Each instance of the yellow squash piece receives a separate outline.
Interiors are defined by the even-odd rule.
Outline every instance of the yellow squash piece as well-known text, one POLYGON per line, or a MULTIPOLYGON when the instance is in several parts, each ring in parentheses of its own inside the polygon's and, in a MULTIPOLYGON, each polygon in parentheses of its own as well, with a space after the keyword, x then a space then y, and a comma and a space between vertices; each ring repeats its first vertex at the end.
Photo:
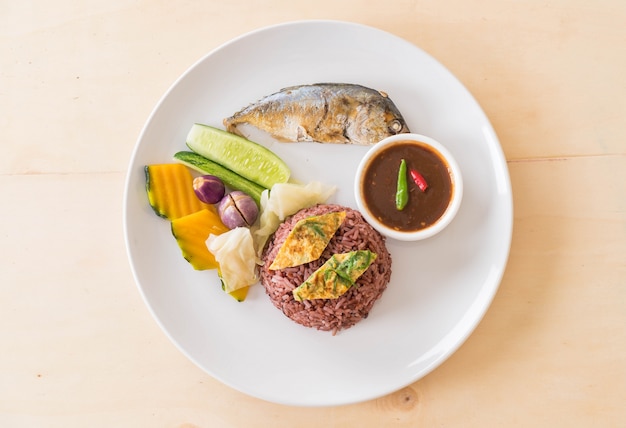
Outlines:
POLYGON ((269 269, 273 270, 277 270, 304 264, 318 259, 344 220, 346 215, 346 211, 339 211, 305 218, 296 223, 283 243, 269 269))
MULTIPOLYGON (((234 290, 226 293, 228 294, 239 302, 243 302, 246 298, 248 294, 249 290, 251 286, 247 286, 234 290)), ((219 267, 217 269, 219 278, 222 282, 222 288, 225 292, 225 286, 222 277, 221 271, 219 267)))
POLYGON ((216 212, 215 207, 201 202, 197 197, 193 189, 193 177, 187 166, 180 164, 158 164, 145 166, 146 186, 149 202, 156 214, 169 220, 173 220, 196 212, 205 209, 216 212))
POLYGON ((218 214, 211 210, 203 209, 196 212, 176 219, 171 222, 172 232, 182 252, 183 257, 197 270, 205 270, 218 268, 218 264, 214 256, 207 248, 206 241, 210 234, 219 235, 229 230, 221 221, 218 214))
POLYGON ((355 283, 358 279, 376 259, 377 255, 369 250, 357 250, 346 253, 335 254, 329 259, 319 268, 303 283, 298 287, 293 290, 293 296, 296 301, 319 299, 335 299, 346 293, 355 283))
POLYGON ((239 302, 243 302, 247 296, 250 286, 245 286, 247 287, 240 288, 229 293, 228 294, 234 298, 239 302))

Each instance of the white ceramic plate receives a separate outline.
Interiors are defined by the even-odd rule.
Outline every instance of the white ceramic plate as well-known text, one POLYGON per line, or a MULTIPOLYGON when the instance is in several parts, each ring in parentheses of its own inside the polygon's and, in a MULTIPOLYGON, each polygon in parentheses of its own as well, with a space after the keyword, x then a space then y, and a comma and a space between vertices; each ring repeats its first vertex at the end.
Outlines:
MULTIPOLYGON (((506 162, 497 138, 483 111, 462 84, 436 60, 409 42, 379 30, 347 22, 305 21, 273 26, 239 37, 208 54, 179 78, 154 109, 139 138, 130 163, 125 190, 124 227, 130 263, 140 291, 155 319, 177 347, 200 368, 234 389, 265 400, 289 405, 323 406, 353 403, 380 397, 415 382, 438 366, 462 344, 483 317, 498 287, 506 265, 512 230, 512 195, 506 162), (185 137, 194 121, 221 127, 223 119, 256 99, 287 86, 318 82, 356 83, 386 91, 404 115, 411 131, 431 136, 447 146, 460 165, 466 183, 463 204, 453 223, 438 236, 416 243, 387 241, 393 260, 393 274, 387 290, 366 319, 336 336, 300 326, 287 318, 271 304, 260 285, 255 286, 242 304, 222 292, 215 271, 196 272, 181 256, 168 222, 155 216, 147 201, 143 168, 145 164, 170 162, 174 153, 185 148, 185 137)), ((354 207, 353 176, 365 147, 278 142, 262 141, 291 165, 294 177, 304 181, 319 180, 339 187, 332 201, 354 207)))

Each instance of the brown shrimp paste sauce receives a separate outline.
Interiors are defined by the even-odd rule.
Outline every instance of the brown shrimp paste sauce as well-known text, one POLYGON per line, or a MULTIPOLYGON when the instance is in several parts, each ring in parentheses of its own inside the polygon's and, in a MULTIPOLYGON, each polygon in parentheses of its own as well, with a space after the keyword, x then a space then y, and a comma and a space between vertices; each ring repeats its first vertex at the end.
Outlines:
POLYGON ((450 202, 453 188, 448 166, 441 157, 430 149, 413 141, 395 143, 372 158, 366 167, 362 187, 365 203, 372 215, 391 228, 403 231, 413 231, 423 229, 435 223, 444 213, 450 202), (395 198, 397 187, 398 172, 402 158, 407 164, 408 203, 403 210, 396 209, 395 198), (410 169, 416 169, 425 179, 428 185, 426 191, 422 192, 410 176, 410 169))

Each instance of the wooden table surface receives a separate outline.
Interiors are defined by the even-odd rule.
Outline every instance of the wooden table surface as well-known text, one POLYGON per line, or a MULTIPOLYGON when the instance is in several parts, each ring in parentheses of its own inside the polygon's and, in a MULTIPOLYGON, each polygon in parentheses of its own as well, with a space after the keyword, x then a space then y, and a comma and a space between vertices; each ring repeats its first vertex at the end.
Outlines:
POLYGON ((172 2, 143 0, 34 1, 0 1, 0 413, 1 427, 312 427, 316 426, 403 427, 626 427, 626 30, 626 3, 620 0, 495 1, 430 0, 348 1, 237 0, 172 2), (501 141, 510 171, 514 198, 514 229, 509 263, 495 300, 475 332, 446 363, 409 387, 373 401, 331 408, 294 408, 255 399, 229 388, 197 368, 166 338, 144 305, 133 279, 126 254, 122 225, 122 198, 127 166, 139 132, 155 104, 178 76, 209 51, 236 36, 264 26, 300 19, 333 19, 357 22, 395 33, 432 54, 462 81, 486 111, 501 141))

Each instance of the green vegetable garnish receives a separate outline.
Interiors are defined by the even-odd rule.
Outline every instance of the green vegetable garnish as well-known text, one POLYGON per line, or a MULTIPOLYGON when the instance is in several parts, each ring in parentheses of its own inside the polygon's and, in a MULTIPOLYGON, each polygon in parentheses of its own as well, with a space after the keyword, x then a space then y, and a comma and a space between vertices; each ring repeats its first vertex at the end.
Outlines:
POLYGON ((396 205, 396 209, 400 211, 404 209, 408 202, 408 196, 407 173, 407 168, 405 159, 402 159, 400 165, 398 173, 397 186, 395 201, 396 205))
POLYGON ((237 174, 217 163, 208 159, 201 155, 190 151, 181 151, 174 154, 174 159, 190 168, 203 174, 213 175, 219 177, 225 184, 233 189, 241 190, 253 198, 259 205, 262 192, 265 188, 237 174))
POLYGON ((290 169, 284 161, 266 147, 242 137, 220 129, 196 123, 191 127, 186 140, 187 146, 194 152, 263 187, 270 189, 275 183, 286 183, 290 176, 290 169))

